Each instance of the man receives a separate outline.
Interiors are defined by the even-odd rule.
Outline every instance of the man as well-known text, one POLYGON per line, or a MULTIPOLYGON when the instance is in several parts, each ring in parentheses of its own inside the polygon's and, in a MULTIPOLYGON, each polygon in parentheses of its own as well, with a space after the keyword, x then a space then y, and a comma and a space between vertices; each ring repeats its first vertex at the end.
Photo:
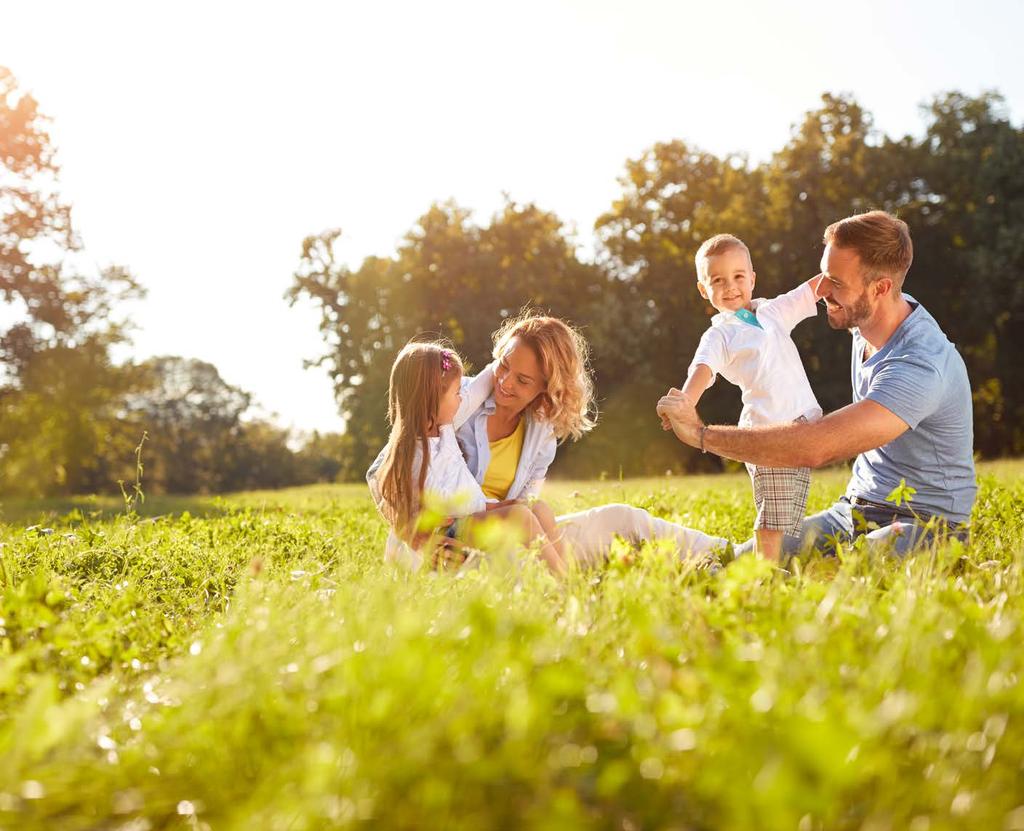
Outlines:
POLYGON ((929 313, 901 288, 914 254, 907 224, 879 210, 839 220, 825 229, 821 273, 814 283, 816 297, 825 301, 829 323, 834 329, 849 329, 853 336, 852 376, 853 403, 814 422, 748 427, 704 426, 693 404, 675 387, 659 401, 657 412, 683 442, 728 458, 771 467, 818 467, 856 456, 845 495, 829 509, 805 519, 798 536, 786 536, 784 549, 791 554, 805 541, 822 542, 829 538, 847 541, 865 533, 872 542, 890 542, 900 554, 933 539, 935 533, 952 533, 963 537, 977 491, 973 459, 972 397, 964 361, 929 313), (916 490, 909 505, 886 501, 902 481, 916 490))

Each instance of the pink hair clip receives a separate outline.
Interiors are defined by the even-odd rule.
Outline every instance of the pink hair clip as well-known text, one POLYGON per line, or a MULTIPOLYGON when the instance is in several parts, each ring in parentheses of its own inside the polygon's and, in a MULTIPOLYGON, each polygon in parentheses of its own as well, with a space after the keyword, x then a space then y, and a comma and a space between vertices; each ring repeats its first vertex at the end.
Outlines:
POLYGON ((443 373, 447 373, 452 367, 453 363, 451 353, 447 350, 441 350, 441 364, 443 373))

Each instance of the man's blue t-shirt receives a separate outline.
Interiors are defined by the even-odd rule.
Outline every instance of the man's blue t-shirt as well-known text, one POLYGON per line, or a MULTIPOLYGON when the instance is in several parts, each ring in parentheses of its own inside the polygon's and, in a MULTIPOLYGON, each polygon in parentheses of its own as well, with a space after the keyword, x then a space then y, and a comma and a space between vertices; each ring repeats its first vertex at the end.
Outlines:
POLYGON ((883 503, 902 478, 917 491, 909 507, 921 513, 942 516, 955 524, 968 521, 977 490, 973 457, 973 427, 971 390, 964 361, 930 314, 908 295, 904 295, 913 309, 881 349, 867 360, 863 358, 866 342, 857 329, 853 330, 852 382, 854 403, 866 399, 879 403, 902 420, 911 428, 889 443, 856 456, 846 494, 883 503))

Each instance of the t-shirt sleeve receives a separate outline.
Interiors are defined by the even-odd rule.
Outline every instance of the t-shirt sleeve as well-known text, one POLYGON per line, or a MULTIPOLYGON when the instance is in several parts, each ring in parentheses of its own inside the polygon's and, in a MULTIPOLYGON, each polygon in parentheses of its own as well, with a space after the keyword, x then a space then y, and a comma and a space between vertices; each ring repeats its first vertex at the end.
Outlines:
POLYGON ((916 429, 922 420, 933 413, 939 405, 943 394, 943 378, 934 366, 918 359, 905 356, 890 357, 876 368, 864 397, 882 405, 906 423, 910 429, 916 429))
POLYGON ((816 315, 817 308, 813 290, 809 282, 805 282, 793 290, 761 303, 757 309, 758 317, 771 318, 788 333, 802 320, 816 315))
POLYGON ((709 328, 702 336, 687 372, 688 377, 699 364, 707 365, 713 374, 712 384, 717 376, 728 363, 728 352, 725 337, 716 328, 709 328))

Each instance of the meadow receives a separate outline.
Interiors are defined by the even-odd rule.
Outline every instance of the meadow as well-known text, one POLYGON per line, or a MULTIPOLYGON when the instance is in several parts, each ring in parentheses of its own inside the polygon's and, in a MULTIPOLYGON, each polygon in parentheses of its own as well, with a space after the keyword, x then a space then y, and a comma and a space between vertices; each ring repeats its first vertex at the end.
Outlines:
MULTIPOLYGON (((2 504, 0 533, 0 829, 258 829, 379 828, 854 829, 1024 829, 1024 461, 982 464, 971 545, 952 544, 899 561, 852 547, 836 558, 802 557, 784 571, 748 557, 711 571, 680 566, 662 550, 615 550, 606 567, 558 583, 535 562, 494 560, 466 572, 407 574, 382 563, 384 528, 361 485, 329 486, 211 498, 151 499, 129 514, 116 498, 2 504)), ((550 484, 547 498, 560 511, 623 500, 709 532, 743 540, 754 515, 745 474, 550 484)), ((821 508, 842 492, 843 470, 815 475, 810 508, 821 508)))

